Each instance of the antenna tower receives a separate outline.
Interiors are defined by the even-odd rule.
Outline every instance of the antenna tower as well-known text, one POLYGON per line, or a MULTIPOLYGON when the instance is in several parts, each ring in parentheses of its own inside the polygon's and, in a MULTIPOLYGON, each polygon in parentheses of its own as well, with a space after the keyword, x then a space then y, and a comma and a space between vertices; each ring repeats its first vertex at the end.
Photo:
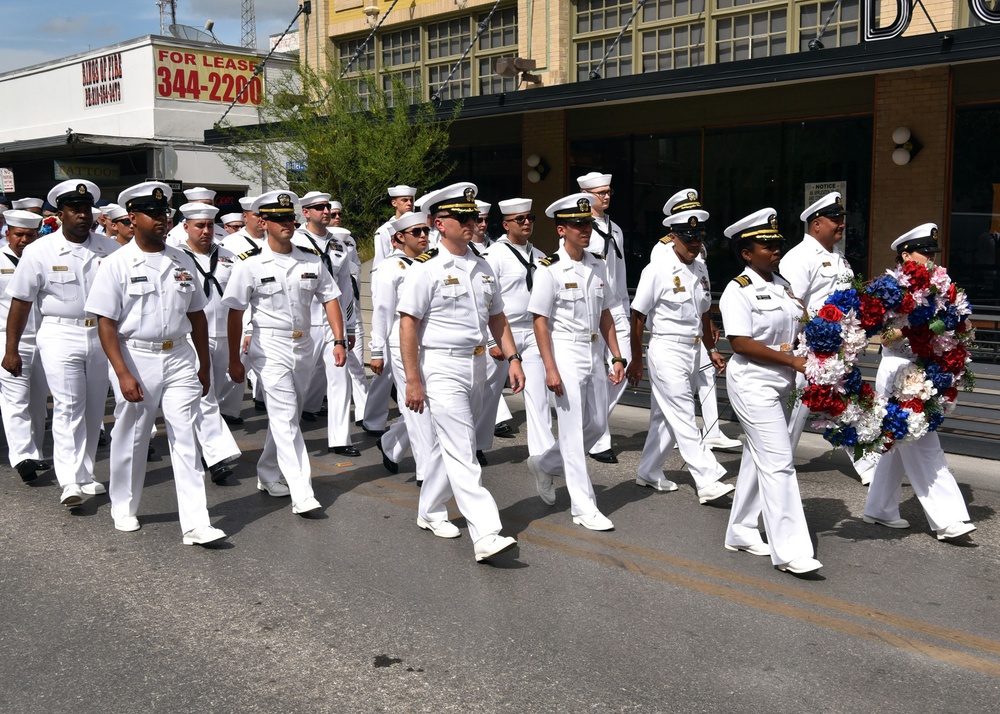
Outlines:
POLYGON ((242 0, 242 33, 241 46, 249 48, 255 49, 257 44, 255 19, 254 0, 242 0))
POLYGON ((158 6, 160 15, 160 26, 159 35, 166 35, 170 25, 176 24, 176 0, 157 0, 155 4, 158 6))

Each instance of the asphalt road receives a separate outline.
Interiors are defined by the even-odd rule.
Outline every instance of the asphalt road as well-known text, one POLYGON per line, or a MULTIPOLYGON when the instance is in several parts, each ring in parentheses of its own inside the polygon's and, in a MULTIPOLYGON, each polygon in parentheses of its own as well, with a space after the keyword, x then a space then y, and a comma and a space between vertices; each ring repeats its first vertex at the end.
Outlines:
MULTIPOLYGON (((7 467, 0 475, 0 712, 620 712, 1000 712, 1000 620, 997 608, 1000 500, 996 462, 950 456, 978 529, 964 546, 936 541, 911 490, 905 487, 902 515, 913 523, 906 532, 861 523, 865 492, 843 454, 830 454, 819 437, 806 435, 797 460, 806 513, 824 567, 813 580, 774 571, 768 559, 722 549, 728 509, 699 505, 676 451, 666 473, 682 487, 672 494, 633 485, 648 412, 620 406, 612 421, 618 466, 590 465, 600 507, 618 528, 597 534, 573 525, 563 483, 554 508, 542 504, 526 469, 525 425, 513 439, 497 439, 483 478, 500 506, 506 534, 517 536, 521 547, 490 565, 476 564, 464 522, 453 509, 463 537, 445 541, 417 528, 412 460, 394 477, 384 471, 372 436, 354 434, 363 456, 351 462, 326 454, 324 429, 305 423, 322 515, 311 520, 291 514, 290 503, 256 491, 254 466, 264 437, 265 419, 248 409, 246 427, 235 432, 244 452, 235 477, 222 486, 208 484, 210 513, 230 537, 220 548, 183 547, 167 457, 151 461, 136 533, 114 531, 107 496, 92 497, 78 512, 64 509, 51 471, 28 487, 7 467)), ((720 452, 720 459, 735 479, 740 454, 720 452)), ((107 449, 100 451, 100 479, 107 481, 107 449)), ((162 426, 155 448, 167 452, 162 426)))

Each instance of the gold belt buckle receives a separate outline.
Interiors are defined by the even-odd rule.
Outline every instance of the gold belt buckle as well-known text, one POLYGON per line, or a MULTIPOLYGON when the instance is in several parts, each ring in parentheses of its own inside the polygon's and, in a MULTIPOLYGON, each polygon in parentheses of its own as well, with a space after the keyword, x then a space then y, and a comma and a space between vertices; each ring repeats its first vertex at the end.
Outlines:
POLYGON ((590 342, 594 344, 597 340, 597 334, 595 333, 591 333, 590 336, 590 342))
POLYGON ((85 327, 94 327, 96 324, 96 318, 85 318, 83 322, 85 327))
POLYGON ((701 337, 699 336, 695 336, 694 339, 694 345, 699 345, 701 341, 701 337))
POLYGON ((301 330, 293 330, 291 334, 292 339, 297 339, 301 338, 303 334, 301 330))
POLYGON ((781 352, 791 352, 791 345, 788 343, 782 343, 779 348, 781 352))
POLYGON ((481 346, 476 346, 473 352, 473 355, 476 356, 482 355, 485 351, 485 347, 481 346))
POLYGON ((167 340, 169 341, 166 341, 162 342, 161 349, 164 350, 168 350, 172 349, 173 345, 173 341, 167 340))

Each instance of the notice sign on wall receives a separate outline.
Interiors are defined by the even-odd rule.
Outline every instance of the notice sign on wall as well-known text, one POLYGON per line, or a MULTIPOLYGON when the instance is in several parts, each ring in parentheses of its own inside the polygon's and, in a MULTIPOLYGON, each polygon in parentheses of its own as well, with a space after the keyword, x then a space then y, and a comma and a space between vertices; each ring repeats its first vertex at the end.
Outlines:
POLYGON ((847 181, 829 181, 827 182, 805 183, 804 198, 804 207, 808 207, 830 192, 836 191, 840 193, 846 208, 847 203, 847 181))
POLYGON ((122 101, 121 81, 123 77, 121 54, 117 52, 86 60, 81 63, 82 75, 82 85, 84 89, 85 107, 89 108, 118 103, 122 101))
POLYGON ((154 49, 158 96, 164 98, 229 104, 236 100, 238 104, 260 105, 263 95, 263 76, 254 76, 258 61, 257 57, 207 51, 160 47, 154 49))

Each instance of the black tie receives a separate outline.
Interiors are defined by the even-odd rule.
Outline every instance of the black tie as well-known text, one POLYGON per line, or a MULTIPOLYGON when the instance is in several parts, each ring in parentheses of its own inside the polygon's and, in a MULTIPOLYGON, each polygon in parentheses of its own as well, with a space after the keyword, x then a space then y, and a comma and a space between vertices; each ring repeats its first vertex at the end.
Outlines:
POLYGON ((528 246, 529 260, 526 261, 519 251, 514 246, 514 245, 508 242, 506 244, 513 254, 526 270, 526 286, 530 293, 533 286, 533 270, 537 267, 534 262, 530 244, 528 246))
POLYGON ((211 296, 211 286, 214 284, 220 296, 224 295, 220 284, 217 280, 214 275, 218 262, 218 250, 214 246, 210 256, 210 263, 208 272, 203 270, 191 250, 183 249, 191 258, 197 270, 203 277, 204 290, 206 298, 211 296))
MULTIPOLYGON (((593 227, 599 234, 605 238, 606 242, 610 244, 619 260, 623 259, 622 254, 613 236, 613 232, 611 229, 611 221, 609 216, 605 216, 608 222, 609 230, 607 233, 599 227, 596 221, 594 221, 593 227)), ((606 250, 605 253, 607 254, 610 252, 606 250)))

